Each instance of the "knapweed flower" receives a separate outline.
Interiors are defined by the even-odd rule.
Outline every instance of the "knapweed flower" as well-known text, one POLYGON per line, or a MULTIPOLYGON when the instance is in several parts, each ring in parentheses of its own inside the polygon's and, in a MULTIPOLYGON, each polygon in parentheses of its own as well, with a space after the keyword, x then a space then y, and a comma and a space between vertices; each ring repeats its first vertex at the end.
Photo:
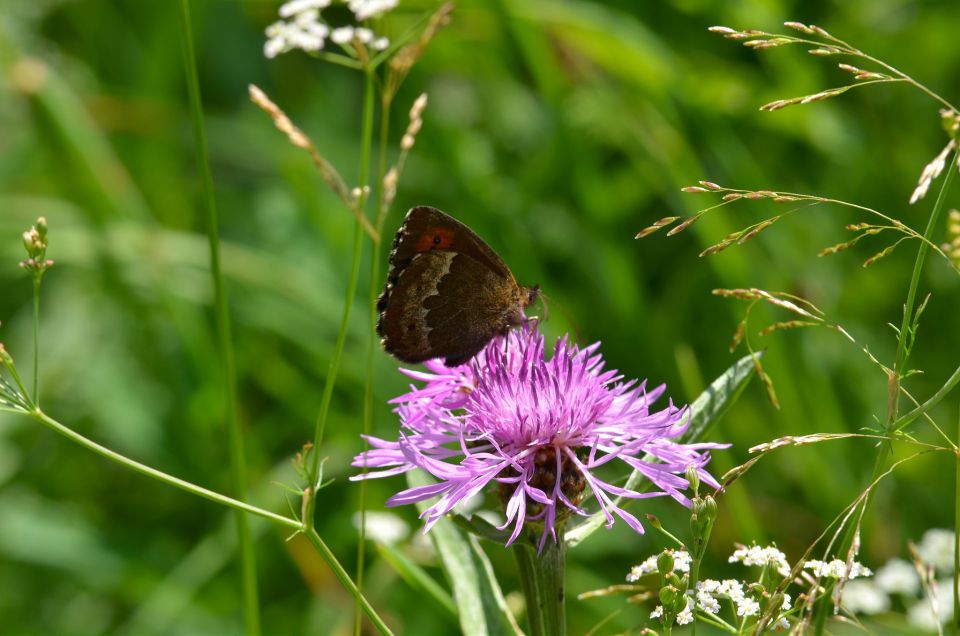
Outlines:
POLYGON ((647 390, 645 382, 625 381, 615 370, 606 370, 597 343, 581 349, 564 338, 557 342, 552 358, 546 359, 543 336, 532 325, 495 339, 468 364, 448 368, 439 361, 427 362, 427 372, 404 371, 424 384, 395 399, 402 429, 396 442, 370 437, 371 449, 355 457, 352 465, 374 470, 352 479, 391 476, 419 468, 438 480, 434 484, 405 490, 388 499, 388 505, 412 504, 439 496, 423 513, 426 531, 464 499, 496 485, 507 516, 501 530, 513 526, 507 545, 516 540, 527 522, 541 530, 540 547, 550 537, 557 541, 557 528, 570 514, 589 515, 580 504, 590 490, 610 527, 618 516, 637 532, 644 532, 639 520, 620 506, 615 497, 640 498, 668 495, 689 507, 690 501, 682 492, 689 484, 683 473, 691 465, 706 485, 720 486, 704 467, 710 459, 706 449, 726 447, 715 443, 683 444, 672 441, 689 426, 688 412, 669 403, 663 410, 651 411, 651 405, 664 394, 665 386, 647 390), (631 491, 600 479, 599 468, 616 460, 640 472, 655 487, 649 492, 631 491))

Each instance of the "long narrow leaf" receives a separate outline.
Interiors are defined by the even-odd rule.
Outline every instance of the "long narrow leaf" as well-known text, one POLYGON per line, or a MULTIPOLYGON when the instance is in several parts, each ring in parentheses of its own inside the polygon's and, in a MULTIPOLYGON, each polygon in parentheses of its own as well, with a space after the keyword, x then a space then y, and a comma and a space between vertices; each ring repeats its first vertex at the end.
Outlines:
MULTIPOLYGON (((462 633, 466 636, 499 636, 507 634, 523 635, 506 605, 504 597, 490 563, 477 538, 466 533, 449 519, 443 519, 434 525, 429 534, 438 552, 451 585, 458 612, 462 633)), ((416 470, 407 474, 410 487, 425 485, 429 483, 426 476, 416 470)), ((429 506, 430 502, 416 504, 421 511, 429 506)))

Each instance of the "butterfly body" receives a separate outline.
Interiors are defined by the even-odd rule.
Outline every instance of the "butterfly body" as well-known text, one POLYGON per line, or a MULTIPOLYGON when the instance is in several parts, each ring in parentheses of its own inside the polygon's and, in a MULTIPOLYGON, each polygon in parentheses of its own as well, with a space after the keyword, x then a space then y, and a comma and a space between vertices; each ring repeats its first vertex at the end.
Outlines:
POLYGON ((538 288, 520 287, 504 261, 467 226, 437 209, 427 206, 418 206, 410 210, 395 237, 389 261, 390 269, 385 287, 377 303, 379 317, 377 328, 384 350, 405 362, 416 362, 441 357, 451 366, 464 363, 481 350, 490 340, 525 321, 524 309, 537 298, 538 288))

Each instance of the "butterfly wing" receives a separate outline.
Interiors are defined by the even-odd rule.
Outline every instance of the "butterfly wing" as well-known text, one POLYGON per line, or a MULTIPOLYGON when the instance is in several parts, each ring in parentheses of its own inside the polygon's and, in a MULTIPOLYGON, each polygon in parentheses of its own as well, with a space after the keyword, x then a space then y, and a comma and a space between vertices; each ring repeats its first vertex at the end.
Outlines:
POLYGON ((445 357, 448 364, 461 364, 481 350, 491 338, 522 322, 525 295, 500 257, 466 226, 434 208, 419 206, 410 211, 395 238, 390 258, 391 267, 385 288, 378 302, 379 319, 377 329, 384 349, 402 361, 417 362, 438 357, 445 357))

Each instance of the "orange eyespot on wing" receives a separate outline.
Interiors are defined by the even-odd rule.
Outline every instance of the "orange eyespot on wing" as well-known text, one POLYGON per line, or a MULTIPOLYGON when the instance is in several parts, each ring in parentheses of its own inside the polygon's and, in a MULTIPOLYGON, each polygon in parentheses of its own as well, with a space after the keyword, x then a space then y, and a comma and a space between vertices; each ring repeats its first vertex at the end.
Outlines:
POLYGON ((418 238, 415 249, 417 253, 426 252, 432 250, 446 250, 451 248, 454 242, 454 232, 449 228, 435 226, 427 228, 425 232, 418 238))

